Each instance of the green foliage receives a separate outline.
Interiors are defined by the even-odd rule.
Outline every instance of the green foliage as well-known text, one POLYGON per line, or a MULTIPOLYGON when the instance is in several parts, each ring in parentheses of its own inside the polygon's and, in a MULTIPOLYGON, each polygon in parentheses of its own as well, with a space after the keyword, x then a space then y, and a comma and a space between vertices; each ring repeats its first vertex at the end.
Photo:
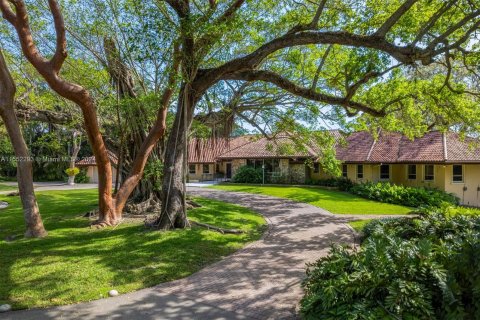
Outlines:
POLYGON ((89 183, 90 181, 90 179, 87 174, 87 170, 82 168, 78 174, 76 175, 75 180, 76 183, 89 183))
POLYGON ((365 226, 364 232, 367 236, 359 250, 353 251, 347 247, 334 246, 329 255, 308 266, 307 279, 303 283, 305 295, 301 303, 301 310, 305 319, 478 319, 480 315, 480 228, 480 217, 476 215, 458 215, 450 216, 440 210, 416 219, 390 219, 374 220, 365 226))
POLYGON ((437 189, 431 189, 420 187, 408 187, 389 183, 377 182, 365 182, 367 183, 357 184, 350 188, 350 192, 365 198, 387 203, 399 204, 411 207, 424 207, 428 206, 437 207, 441 207, 444 203, 454 205, 459 205, 459 199, 453 194, 437 189))
POLYGON ((263 179, 262 169, 260 168, 255 169, 255 168, 247 166, 242 166, 236 170, 235 174, 232 179, 232 182, 239 183, 262 183, 263 179))
POLYGON ((71 177, 71 176, 75 176, 79 174, 80 173, 80 169, 77 167, 73 167, 75 168, 67 168, 65 171, 66 174, 71 177))
POLYGON ((354 185, 354 184, 350 179, 341 177, 341 178, 316 179, 311 179, 306 181, 306 184, 310 185, 314 185, 332 187, 336 187, 341 191, 349 191, 354 185))
POLYGON ((158 159, 153 159, 155 160, 151 160, 146 164, 144 172, 144 179, 149 179, 149 180, 154 182, 154 187, 153 185, 154 190, 159 191, 161 190, 161 186, 163 174, 163 170, 164 166, 162 161, 158 159))

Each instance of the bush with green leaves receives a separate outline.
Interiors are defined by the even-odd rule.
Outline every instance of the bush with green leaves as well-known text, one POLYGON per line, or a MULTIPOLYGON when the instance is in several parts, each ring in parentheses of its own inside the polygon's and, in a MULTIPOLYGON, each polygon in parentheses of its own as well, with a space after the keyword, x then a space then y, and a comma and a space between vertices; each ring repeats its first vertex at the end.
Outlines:
POLYGON ((83 168, 82 168, 78 174, 76 175, 75 180, 76 183, 89 183, 90 181, 90 179, 88 175, 87 174, 87 170, 83 168))
POLYGON ((262 183, 263 179, 262 169, 260 168, 255 169, 255 168, 248 166, 242 166, 236 170, 235 174, 232 179, 232 182, 239 183, 262 183))
POLYGON ((459 198, 453 194, 437 189, 431 189, 420 187, 410 187, 392 184, 387 182, 367 182, 365 183, 357 184, 350 188, 350 192, 365 198, 387 203, 397 204, 412 207, 440 207, 445 204, 454 205, 459 205, 459 198))
POLYGON ((344 191, 349 191, 354 185, 354 183, 349 179, 341 177, 341 178, 316 179, 310 179, 306 181, 306 184, 310 185, 314 185, 330 187, 337 187, 339 190, 344 191))
POLYGON ((305 319, 480 319, 480 218, 478 214, 449 214, 443 209, 438 209, 434 212, 429 212, 418 218, 409 218, 372 220, 364 229, 365 238, 360 249, 355 250, 335 245, 329 255, 310 265, 307 271, 307 278, 303 284, 305 295, 301 303, 301 311, 305 319))

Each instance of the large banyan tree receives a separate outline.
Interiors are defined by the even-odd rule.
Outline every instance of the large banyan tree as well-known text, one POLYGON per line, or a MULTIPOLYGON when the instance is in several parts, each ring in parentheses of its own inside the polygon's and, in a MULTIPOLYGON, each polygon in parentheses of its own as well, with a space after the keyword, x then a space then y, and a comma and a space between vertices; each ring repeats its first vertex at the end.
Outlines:
MULTIPOLYGON (((480 23, 480 0, 347 0, 285 1, 209 0, 160 0, 134 1, 126 0, 94 1, 48 1, 56 42, 54 52, 48 56, 39 52, 36 43, 44 40, 36 39, 29 25, 27 4, 21 0, 0 0, 0 6, 4 17, 14 28, 25 56, 55 92, 78 105, 83 113, 86 132, 99 166, 100 225, 113 225, 119 221, 126 201, 141 179, 149 156, 158 141, 167 134, 167 111, 172 108, 174 119, 166 137, 162 191, 162 209, 153 225, 160 229, 182 228, 187 225, 184 182, 187 134, 202 108, 210 103, 209 97, 230 87, 241 88, 245 82, 254 87, 260 83, 267 88, 302 101, 299 105, 265 104, 270 115, 278 109, 284 124, 292 123, 300 109, 306 108, 317 118, 307 117, 310 122, 320 122, 327 113, 342 124, 353 122, 358 129, 379 126, 405 133, 412 137, 432 128, 447 130, 453 126, 462 133, 478 132, 480 115, 477 96, 479 49, 477 34, 480 23), (158 94, 157 116, 138 148, 129 173, 116 195, 112 196, 112 172, 97 117, 95 102, 85 87, 61 77, 61 70, 67 56, 67 35, 64 17, 84 17, 78 21, 89 23, 111 11, 111 20, 121 34, 118 38, 125 49, 121 53, 131 69, 137 73, 154 75, 155 81, 142 83, 158 94)), ((253 122, 247 111, 240 115, 253 122)), ((255 104, 256 112, 261 112, 262 105, 255 104)))

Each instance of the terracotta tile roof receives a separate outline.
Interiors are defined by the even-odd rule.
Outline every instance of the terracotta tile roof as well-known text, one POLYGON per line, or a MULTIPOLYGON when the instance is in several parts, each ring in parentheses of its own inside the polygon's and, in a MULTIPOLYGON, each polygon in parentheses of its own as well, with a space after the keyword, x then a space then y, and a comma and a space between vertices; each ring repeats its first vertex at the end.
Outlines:
MULTIPOLYGON (((83 166, 96 166, 96 160, 94 156, 90 156, 92 157, 86 157, 81 160, 76 162, 76 166, 80 167, 83 166)), ((113 165, 117 165, 118 163, 118 157, 112 152, 107 150, 109 158, 113 165)))
POLYGON ((374 144, 374 140, 371 134, 367 132, 356 132, 349 135, 345 138, 347 144, 343 145, 338 145, 337 150, 336 149, 338 159, 344 162, 363 162, 368 160, 368 157, 373 144, 374 144))
POLYGON ((188 163, 214 163, 219 155, 242 146, 250 142, 251 136, 241 136, 239 137, 231 138, 227 139, 223 138, 209 139, 192 139, 189 144, 188 149, 188 163))
POLYGON ((262 137, 253 138, 249 143, 219 155, 217 159, 222 159, 249 158, 253 159, 272 158, 288 158, 311 157, 315 157, 318 155, 311 146, 307 145, 305 147, 306 151, 304 152, 292 150, 294 143, 288 135, 279 135, 272 140, 262 137))
POLYGON ((401 140, 397 162, 445 162, 443 134, 438 131, 432 131, 419 138, 414 139, 413 141, 402 136, 401 140))
POLYGON ((447 162, 480 162, 480 149, 478 145, 479 140, 474 138, 466 137, 464 141, 462 141, 457 133, 450 132, 445 135, 446 153, 446 158, 447 162), (474 146, 476 142, 477 146, 474 146))
MULTIPOLYGON (((329 131, 339 142, 336 147, 337 157, 341 162, 360 163, 399 163, 452 162, 480 162, 480 147, 472 151, 470 143, 478 140, 468 138, 462 142, 457 133, 448 133, 444 134, 438 131, 429 132, 425 136, 411 140, 401 134, 381 131, 377 140, 367 131, 355 132, 345 136, 346 145, 340 143, 344 134, 337 130, 329 131)), ((306 144, 305 151, 293 151, 292 148, 294 143, 288 135, 278 135, 274 141, 261 136, 250 136, 227 139, 193 139, 189 145, 189 163, 213 163, 217 160, 226 159, 243 159, 282 158, 303 158, 307 157, 316 158, 320 156, 320 148, 310 143, 306 144)))
POLYGON ((363 132, 356 132, 351 134, 346 138, 347 146, 339 146, 337 149, 337 158, 342 161, 347 162, 397 163, 453 162, 480 162, 480 148, 472 149, 471 144, 479 141, 472 138, 466 138, 464 142, 460 138, 458 134, 451 132, 444 134, 438 131, 430 131, 422 137, 411 140, 399 133, 381 132, 375 142, 371 133, 363 132))

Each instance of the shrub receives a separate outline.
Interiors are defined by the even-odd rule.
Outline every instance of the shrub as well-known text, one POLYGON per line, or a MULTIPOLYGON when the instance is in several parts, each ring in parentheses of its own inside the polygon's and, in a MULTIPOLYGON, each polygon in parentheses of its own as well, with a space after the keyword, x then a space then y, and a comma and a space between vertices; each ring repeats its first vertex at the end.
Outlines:
POLYGON ((359 250, 355 251, 345 247, 334 246, 329 255, 310 265, 307 271, 307 277, 303 284, 305 295, 301 303, 301 311, 306 319, 480 319, 480 219, 478 215, 450 215, 440 209, 428 213, 418 219, 409 218, 376 220, 369 223, 364 230, 367 236, 359 250))
POLYGON ((368 182, 355 185, 350 189, 350 192, 365 198, 387 203, 398 204, 413 207, 440 207, 445 204, 454 205, 459 205, 459 198, 452 194, 440 190, 423 188, 409 187, 387 183, 377 182, 368 182))
POLYGON ((238 183, 262 183, 263 178, 262 171, 261 169, 256 169, 252 167, 247 166, 243 166, 239 168, 238 168, 235 174, 232 179, 233 182, 238 183))
POLYGON ((343 178, 338 178, 318 179, 319 180, 310 179, 306 181, 306 184, 310 185, 314 185, 332 187, 337 187, 339 190, 344 191, 348 191, 353 187, 354 183, 350 180, 342 177, 343 178))
POLYGON ((354 182, 347 178, 341 178, 337 179, 337 186, 340 191, 349 191, 356 185, 354 182))
POLYGON ((87 170, 85 169, 81 169, 79 173, 79 174, 76 175, 75 180, 76 183, 88 183, 90 182, 90 178, 87 175, 87 170))

